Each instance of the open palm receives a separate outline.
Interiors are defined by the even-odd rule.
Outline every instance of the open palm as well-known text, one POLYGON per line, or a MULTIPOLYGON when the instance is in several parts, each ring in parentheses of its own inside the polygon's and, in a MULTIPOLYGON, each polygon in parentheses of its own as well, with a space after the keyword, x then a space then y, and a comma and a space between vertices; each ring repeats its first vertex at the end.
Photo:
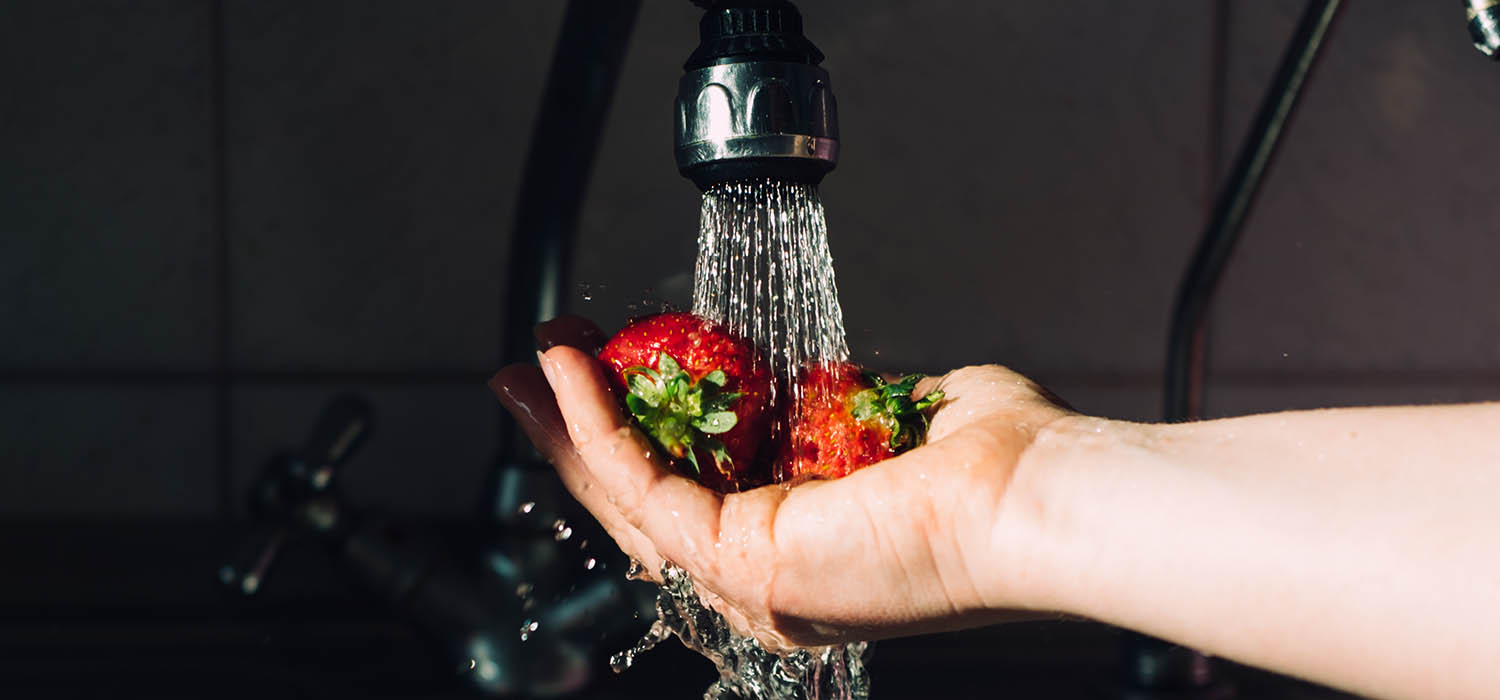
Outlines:
POLYGON ((1068 413, 1025 377, 998 366, 969 367, 924 380, 916 395, 940 388, 947 397, 934 412, 926 445, 841 479, 769 486, 723 496, 671 471, 615 403, 600 364, 588 352, 603 335, 581 319, 560 319, 537 330, 547 351, 540 355, 541 370, 528 365, 507 367, 492 380, 493 388, 559 473, 570 492, 594 515, 623 549, 654 573, 666 559, 689 571, 703 595, 731 624, 771 645, 812 644, 883 637, 986 623, 1010 616, 1037 598, 1027 592, 1028 547, 1042 511, 1041 504, 1026 503, 1012 483, 1025 476, 1023 457, 1041 429, 1068 413))

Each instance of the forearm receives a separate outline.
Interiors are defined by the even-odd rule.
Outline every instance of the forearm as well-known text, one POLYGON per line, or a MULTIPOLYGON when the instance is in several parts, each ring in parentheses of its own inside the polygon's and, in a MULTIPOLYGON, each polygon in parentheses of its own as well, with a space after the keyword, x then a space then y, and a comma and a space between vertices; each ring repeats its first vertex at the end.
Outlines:
POLYGON ((1055 423, 1028 452, 1016 477, 1019 497, 1045 504, 1037 528, 1050 587, 1038 604, 1136 629, 1242 661, 1379 696, 1477 697, 1500 684, 1500 518, 1500 405, 1338 410, 1279 414, 1179 425, 1143 425, 1079 418, 1055 423))

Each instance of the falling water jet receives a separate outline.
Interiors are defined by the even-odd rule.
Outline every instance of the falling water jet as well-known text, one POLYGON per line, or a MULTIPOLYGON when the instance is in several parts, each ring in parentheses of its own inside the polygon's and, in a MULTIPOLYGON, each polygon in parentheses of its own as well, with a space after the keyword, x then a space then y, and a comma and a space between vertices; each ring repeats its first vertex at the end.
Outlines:
POLYGON ((723 183, 709 187, 703 195, 694 282, 693 313, 718 321, 749 339, 767 355, 773 374, 784 381, 810 361, 846 361, 848 353, 822 202, 814 185, 767 179, 723 183))

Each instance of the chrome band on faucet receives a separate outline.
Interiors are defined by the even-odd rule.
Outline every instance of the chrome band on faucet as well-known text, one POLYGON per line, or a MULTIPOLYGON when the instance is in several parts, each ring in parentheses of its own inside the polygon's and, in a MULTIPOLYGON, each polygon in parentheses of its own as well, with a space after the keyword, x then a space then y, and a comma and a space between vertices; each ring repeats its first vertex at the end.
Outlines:
POLYGON ((721 176, 739 170, 766 169, 765 175, 800 181, 817 181, 837 163, 839 145, 836 106, 827 71, 815 65, 779 62, 753 61, 721 64, 688 71, 680 80, 676 106, 675 153, 678 169, 693 180, 721 181, 734 178, 721 176))

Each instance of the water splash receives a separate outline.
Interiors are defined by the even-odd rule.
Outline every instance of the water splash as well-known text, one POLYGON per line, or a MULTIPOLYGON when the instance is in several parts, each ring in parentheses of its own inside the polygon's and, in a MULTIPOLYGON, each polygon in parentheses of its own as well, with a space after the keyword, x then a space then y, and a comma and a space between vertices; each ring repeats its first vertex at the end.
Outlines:
POLYGON ((656 606, 658 616, 645 637, 630 649, 616 654, 609 660, 616 673, 630 668, 638 656, 674 634, 688 647, 713 661, 720 671, 720 679, 705 691, 704 700, 868 700, 869 681, 864 664, 870 646, 863 642, 814 648, 796 649, 778 654, 768 651, 752 638, 741 636, 731 630, 721 615, 702 603, 687 572, 669 562, 661 568, 661 585, 656 606))
POLYGON ((671 632, 659 618, 658 620, 654 621, 645 636, 629 649, 612 655, 609 661, 612 669, 616 673, 621 673, 630 668, 638 656, 650 650, 671 636, 671 632))

